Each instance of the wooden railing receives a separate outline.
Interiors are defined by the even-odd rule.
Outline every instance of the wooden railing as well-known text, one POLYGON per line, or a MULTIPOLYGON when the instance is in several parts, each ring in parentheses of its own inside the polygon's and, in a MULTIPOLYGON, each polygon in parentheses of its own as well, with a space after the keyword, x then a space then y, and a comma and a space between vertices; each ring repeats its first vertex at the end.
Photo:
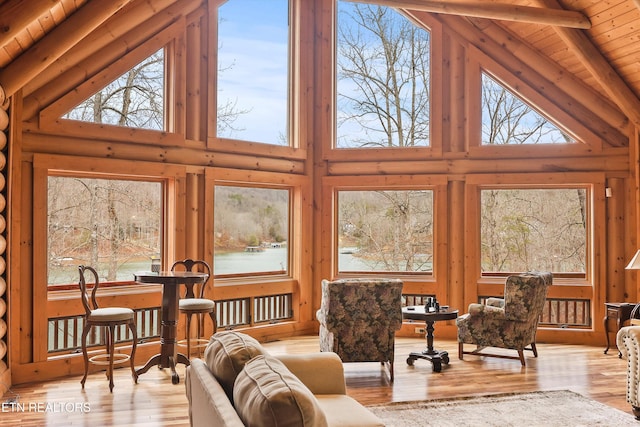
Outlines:
POLYGON ((582 300, 564 299, 547 299, 544 310, 539 323, 540 326, 566 328, 586 328, 592 326, 591 309, 591 301, 587 299, 582 300))
MULTIPOLYGON (((231 329, 243 326, 251 326, 263 323, 275 323, 293 318, 292 299, 292 294, 283 294, 279 295, 260 296, 220 301, 216 301, 217 324, 220 329, 231 329)), ((48 334, 48 354, 72 351, 78 351, 81 347, 81 337, 84 321, 84 315, 76 315, 49 319, 48 334)), ((160 337, 161 312, 160 307, 136 309, 136 323, 139 342, 160 337)), ((103 337, 99 328, 92 328, 88 338, 88 347, 103 345, 103 337)), ((125 326, 116 329, 116 342, 126 342, 132 339, 130 332, 125 326)))
POLYGON ((292 294, 287 294, 250 297, 230 300, 216 301, 217 324, 219 328, 226 329, 231 329, 241 326, 249 326, 262 323, 273 323, 293 318, 292 299, 292 294))
MULTIPOLYGON (((218 329, 233 329, 239 327, 248 327, 259 324, 280 322, 293 319, 292 294, 261 296, 216 301, 218 329)), ((554 299, 547 299, 539 322, 539 326, 563 328, 587 328, 592 325, 590 300, 554 299)), ((83 315, 49 319, 49 339, 48 350, 49 354, 69 351, 78 351, 81 347, 81 335, 83 327, 83 315)), ((160 337, 161 312, 159 307, 135 309, 138 338, 139 342, 160 337)), ((427 298, 435 295, 403 295, 403 306, 425 304, 427 298)), ((88 346, 103 346, 102 335, 98 328, 93 328, 88 338, 88 346)), ((116 342, 124 342, 132 340, 128 328, 121 327, 116 330, 116 342)), ((480 297, 478 302, 482 303, 489 297, 480 297)))
MULTIPOLYGON (((73 316, 49 319, 48 334, 48 353, 57 353, 67 351, 79 351, 81 347, 81 338, 84 325, 84 315, 73 316)), ((159 338, 160 334, 160 307, 153 307, 135 310, 138 339, 139 343, 149 339, 159 338)), ((90 347, 104 345, 103 338, 100 328, 92 328, 87 339, 87 346, 90 347)), ((116 328, 116 343, 131 341, 132 339, 130 331, 125 325, 116 328)))
MULTIPOLYGON (((539 321, 539 326, 561 328, 587 328, 592 326, 590 299, 559 299, 547 298, 544 309, 539 321)), ((432 297, 435 295, 403 295, 403 305, 423 305, 427 297, 432 297)), ((489 296, 479 297, 478 302, 483 304, 489 296)), ((461 310, 460 314, 463 314, 465 310, 461 310)))

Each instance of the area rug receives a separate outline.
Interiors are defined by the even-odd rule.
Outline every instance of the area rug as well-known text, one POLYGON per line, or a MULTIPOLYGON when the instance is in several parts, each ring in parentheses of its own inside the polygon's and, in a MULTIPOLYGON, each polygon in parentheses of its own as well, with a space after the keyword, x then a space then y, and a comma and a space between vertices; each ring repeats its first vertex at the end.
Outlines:
POLYGON ((600 403, 572 391, 560 390, 558 391, 546 391, 517 394, 512 393, 486 396, 410 402, 403 402, 368 407, 389 427, 400 427, 409 426, 413 427, 432 426, 442 427, 485 426, 532 426, 557 427, 600 426, 631 426, 640 427, 640 421, 636 421, 633 415, 600 403))

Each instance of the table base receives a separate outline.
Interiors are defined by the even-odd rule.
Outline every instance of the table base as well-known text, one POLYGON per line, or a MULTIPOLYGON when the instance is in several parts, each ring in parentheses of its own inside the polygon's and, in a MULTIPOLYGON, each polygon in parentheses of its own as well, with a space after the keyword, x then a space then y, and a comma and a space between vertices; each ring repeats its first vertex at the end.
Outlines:
POLYGON ((412 352, 407 359, 407 365, 413 366, 415 360, 420 359, 428 360, 432 362, 434 372, 441 372, 442 364, 449 364, 449 356, 447 351, 431 350, 428 349, 421 352, 412 352))
POLYGON ((179 291, 179 285, 187 286, 198 283, 203 283, 208 279, 208 274, 188 271, 184 272, 169 271, 156 273, 134 273, 136 282, 145 283, 159 283, 163 285, 162 300, 160 342, 161 346, 160 353, 150 358, 144 366, 135 372, 139 375, 146 373, 151 367, 157 365, 160 369, 171 368, 172 384, 179 384, 179 377, 176 371, 176 364, 181 363, 189 367, 190 363, 188 356, 177 352, 177 343, 178 303, 180 298, 179 291))
POLYGON ((430 361, 434 372, 441 372, 443 363, 449 365, 449 356, 447 351, 442 351, 434 349, 434 325, 435 321, 453 320, 457 318, 458 310, 449 310, 448 307, 442 310, 434 312, 428 312, 427 307, 421 306, 410 306, 402 309, 404 319, 415 320, 421 320, 425 321, 426 327, 425 336, 427 343, 426 349, 421 352, 412 352, 407 359, 407 364, 412 366, 417 359, 424 359, 430 361))
POLYGON ((190 362, 186 355, 177 352, 175 361, 173 356, 163 357, 163 354, 157 354, 151 357, 143 367, 135 371, 137 375, 145 374, 151 367, 157 365, 159 369, 167 368, 171 368, 172 380, 173 384, 179 384, 179 376, 176 371, 176 364, 181 363, 186 366, 190 366, 190 362))

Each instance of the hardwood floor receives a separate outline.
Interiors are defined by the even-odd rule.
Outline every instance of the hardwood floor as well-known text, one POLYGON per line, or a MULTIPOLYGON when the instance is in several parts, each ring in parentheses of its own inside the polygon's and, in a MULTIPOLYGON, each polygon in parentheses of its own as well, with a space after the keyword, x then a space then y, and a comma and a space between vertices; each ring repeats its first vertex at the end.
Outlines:
MULTIPOLYGON (((345 364, 345 373, 349 394, 365 405, 393 402, 540 390, 571 390, 631 414, 630 406, 625 401, 626 379, 626 361, 618 358, 615 347, 605 356, 602 347, 548 344, 538 344, 539 357, 534 359, 530 352, 526 352, 527 367, 522 368, 518 360, 478 357, 466 355, 462 362, 457 358, 457 342, 436 340, 436 348, 449 351, 451 363, 439 373, 434 373, 429 362, 418 359, 413 366, 406 365, 406 356, 412 351, 421 350, 425 345, 424 339, 396 338, 395 383, 389 383, 385 368, 375 363, 345 364)), ((189 426, 188 407, 184 387, 184 367, 179 364, 180 384, 173 386, 168 370, 152 369, 140 377, 137 385, 133 384, 128 369, 116 369, 114 393, 110 394, 104 373, 90 374, 83 391, 80 385, 80 376, 49 382, 13 386, 10 393, 5 394, 0 411, 0 425, 28 427, 35 426, 189 426), (17 398, 17 405, 11 405, 6 399, 17 398)), ((263 344, 272 354, 318 352, 318 337, 299 337, 263 344)))

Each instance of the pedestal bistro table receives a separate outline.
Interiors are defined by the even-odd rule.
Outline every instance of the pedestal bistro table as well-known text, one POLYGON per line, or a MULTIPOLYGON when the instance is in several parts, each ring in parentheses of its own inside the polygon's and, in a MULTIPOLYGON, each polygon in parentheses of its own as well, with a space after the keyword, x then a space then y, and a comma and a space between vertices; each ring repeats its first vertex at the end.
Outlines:
POLYGON ((449 363, 448 351, 441 351, 434 349, 433 343, 434 337, 434 324, 436 321, 457 319, 458 314, 458 310, 442 309, 436 312, 427 312, 424 306, 409 306, 402 309, 403 319, 420 320, 426 322, 426 332, 427 348, 421 352, 411 352, 407 360, 407 364, 412 366, 416 359, 424 359, 432 362, 434 372, 440 372, 442 367, 442 363, 447 364, 449 363))
POLYGON ((145 373, 153 366, 158 365, 159 368, 170 368, 172 375, 172 384, 179 384, 179 377, 175 369, 177 363, 190 364, 188 357, 181 353, 177 353, 177 328, 179 295, 180 285, 191 285, 205 282, 208 276, 206 273, 182 271, 162 271, 158 272, 142 272, 134 273, 136 282, 148 284, 152 283, 163 284, 161 328, 161 352, 151 357, 144 366, 135 372, 139 375, 145 373))

